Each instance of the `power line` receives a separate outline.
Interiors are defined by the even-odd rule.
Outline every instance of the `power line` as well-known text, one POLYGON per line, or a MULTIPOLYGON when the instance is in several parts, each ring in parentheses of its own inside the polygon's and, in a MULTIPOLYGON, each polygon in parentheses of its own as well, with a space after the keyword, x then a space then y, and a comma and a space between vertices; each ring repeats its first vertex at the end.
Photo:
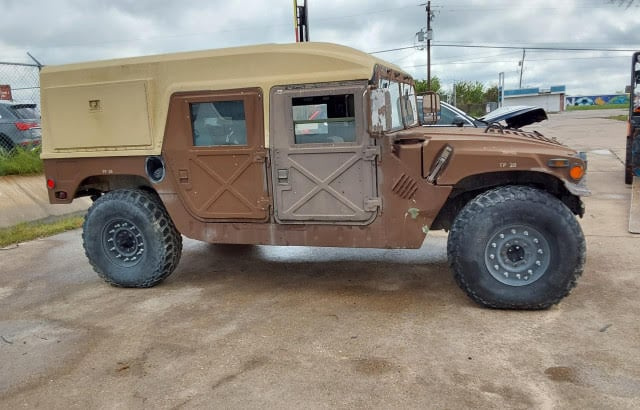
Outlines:
MULTIPOLYGON (((520 50, 524 49, 531 50, 562 51, 591 52, 601 51, 604 52, 635 52, 637 49, 609 48, 599 48, 577 47, 544 46, 528 46, 524 45, 520 46, 492 45, 464 44, 438 43, 440 44, 432 44, 433 47, 467 48, 499 49, 516 49, 520 50)), ((378 54, 409 49, 415 46, 406 46, 404 47, 400 47, 369 52, 369 54, 378 54)))
MULTIPOLYGON (((536 59, 527 59, 531 62, 552 61, 580 60, 607 59, 628 59, 628 56, 611 56, 607 57, 577 57, 573 58, 569 57, 565 58, 558 58, 536 59)), ((497 64, 500 63, 514 63, 514 60, 475 61, 464 61, 454 61, 438 63, 432 63, 433 66, 456 65, 484 64, 493 63, 497 64)), ((419 64, 410 66, 401 65, 401 67, 406 68, 417 68, 426 67, 426 64, 419 64)))

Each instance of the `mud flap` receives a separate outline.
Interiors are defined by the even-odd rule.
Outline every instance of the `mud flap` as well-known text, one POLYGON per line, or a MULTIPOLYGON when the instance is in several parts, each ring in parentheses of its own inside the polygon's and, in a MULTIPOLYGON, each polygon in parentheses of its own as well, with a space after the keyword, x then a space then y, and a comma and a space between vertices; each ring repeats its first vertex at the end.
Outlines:
POLYGON ((631 198, 630 210, 629 221, 629 232, 634 233, 640 233, 640 176, 634 176, 633 178, 631 198))

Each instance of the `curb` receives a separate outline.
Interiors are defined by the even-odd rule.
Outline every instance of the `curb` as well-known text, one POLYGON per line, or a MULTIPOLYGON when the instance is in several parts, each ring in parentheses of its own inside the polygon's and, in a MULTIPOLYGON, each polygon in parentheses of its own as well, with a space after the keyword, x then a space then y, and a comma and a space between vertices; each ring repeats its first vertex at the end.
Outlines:
POLYGON ((59 204, 53 205, 49 203, 48 194, 43 175, 17 176, 0 176, 0 228, 13 226, 23 222, 41 221, 50 218, 86 211, 92 203, 88 197, 76 199, 70 204, 59 204))

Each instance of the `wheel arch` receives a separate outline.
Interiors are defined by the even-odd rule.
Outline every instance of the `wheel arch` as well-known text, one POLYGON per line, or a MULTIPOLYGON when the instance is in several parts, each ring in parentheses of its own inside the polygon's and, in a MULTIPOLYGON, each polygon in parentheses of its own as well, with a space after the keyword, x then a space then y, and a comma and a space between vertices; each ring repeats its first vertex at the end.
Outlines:
POLYGON ((500 186, 513 185, 527 186, 539 189, 547 192, 554 196, 564 203, 575 215, 582 216, 584 211, 580 198, 569 192, 561 179, 549 174, 535 171, 510 171, 506 172, 494 172, 470 175, 460 180, 454 185, 450 195, 434 220, 431 230, 443 229, 448 230, 457 214, 471 199, 486 191, 500 186))
POLYGON ((94 198, 107 192, 119 189, 140 189, 157 195, 157 192, 148 179, 142 176, 133 174, 124 174, 120 175, 96 175, 85 177, 79 184, 74 194, 74 198, 89 196, 94 198))

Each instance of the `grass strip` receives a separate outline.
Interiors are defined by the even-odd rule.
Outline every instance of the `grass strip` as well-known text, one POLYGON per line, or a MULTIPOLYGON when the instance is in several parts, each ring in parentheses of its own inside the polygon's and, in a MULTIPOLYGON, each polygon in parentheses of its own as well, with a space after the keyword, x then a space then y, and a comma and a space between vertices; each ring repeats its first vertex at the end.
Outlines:
POLYGON ((566 111, 576 111, 591 110, 614 109, 628 109, 630 104, 616 104, 594 105, 588 105, 578 106, 570 105, 566 106, 566 111))
POLYGON ((608 119, 622 121, 627 121, 628 119, 628 115, 624 114, 626 115, 618 115, 605 117, 608 119))
POLYGON ((0 149, 0 176, 9 175, 26 175, 39 174, 43 172, 43 163, 40 157, 40 149, 30 150, 19 147, 9 152, 0 149))
POLYGON ((73 216, 67 216, 50 221, 25 222, 11 227, 4 228, 0 228, 0 248, 6 247, 13 244, 32 240, 53 235, 70 230, 76 229, 81 227, 85 217, 81 215, 75 215, 73 216))

